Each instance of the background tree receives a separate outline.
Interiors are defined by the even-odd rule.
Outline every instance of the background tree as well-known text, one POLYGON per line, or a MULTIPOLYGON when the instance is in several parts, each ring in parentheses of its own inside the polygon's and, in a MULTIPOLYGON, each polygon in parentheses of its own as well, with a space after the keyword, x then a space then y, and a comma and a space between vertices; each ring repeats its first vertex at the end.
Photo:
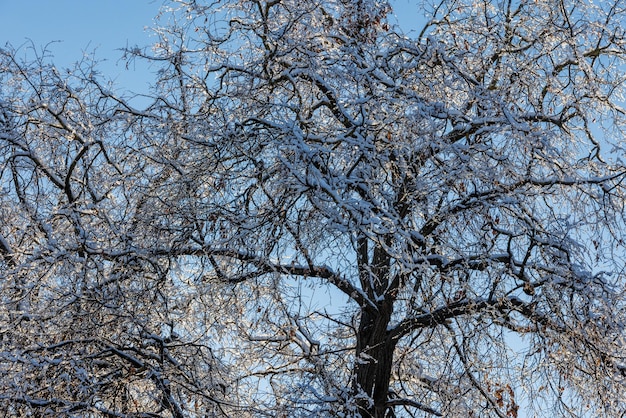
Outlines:
POLYGON ((405 36, 386 22, 389 4, 373 0, 275 1, 178 2, 165 14, 153 49, 129 49, 128 58, 152 60, 159 69, 151 103, 140 109, 95 76, 88 62, 63 75, 44 59, 23 64, 12 50, 2 50, 0 105, 2 303, 0 403, 13 414, 140 416, 482 416, 517 417, 520 409, 559 416, 615 415, 624 410, 624 209, 623 162, 624 4, 619 1, 468 2, 452 1, 423 5, 430 19, 417 38, 405 36))

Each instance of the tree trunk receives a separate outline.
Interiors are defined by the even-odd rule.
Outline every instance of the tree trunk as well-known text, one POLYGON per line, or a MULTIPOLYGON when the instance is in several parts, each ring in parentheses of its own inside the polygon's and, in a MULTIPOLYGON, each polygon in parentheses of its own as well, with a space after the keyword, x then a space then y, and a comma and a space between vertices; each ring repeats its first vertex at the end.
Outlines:
POLYGON ((367 418, 382 418, 386 416, 390 377, 396 340, 391 339, 387 330, 393 309, 393 301, 385 300, 378 305, 378 312, 370 308, 363 309, 361 316, 357 338, 354 389, 359 399, 357 403, 362 417, 367 418))

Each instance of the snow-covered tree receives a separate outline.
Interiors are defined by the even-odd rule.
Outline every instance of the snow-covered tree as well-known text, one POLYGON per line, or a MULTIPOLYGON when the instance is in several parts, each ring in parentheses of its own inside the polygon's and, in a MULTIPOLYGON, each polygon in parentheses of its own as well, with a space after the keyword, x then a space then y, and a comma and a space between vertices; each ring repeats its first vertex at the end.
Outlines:
POLYGON ((390 23, 391 6, 382 0, 236 0, 228 1, 178 1, 162 11, 154 47, 128 49, 127 59, 149 60, 158 71, 149 102, 118 93, 86 62, 68 71, 58 70, 44 57, 24 63, 11 48, 0 49, 0 408, 15 416, 205 416, 340 417, 495 416, 616 416, 626 408, 624 206, 626 177, 623 96, 626 73, 626 2, 564 0, 479 2, 459 0, 422 5, 426 23, 419 34, 407 35, 390 23))

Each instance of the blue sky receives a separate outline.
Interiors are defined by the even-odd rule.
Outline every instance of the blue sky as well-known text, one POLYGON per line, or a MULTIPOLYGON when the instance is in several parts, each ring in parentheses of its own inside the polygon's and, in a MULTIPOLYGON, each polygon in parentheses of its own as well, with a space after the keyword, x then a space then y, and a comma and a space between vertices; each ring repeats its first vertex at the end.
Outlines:
MULTIPOLYGON (((164 0, 0 0, 0 47, 4 47, 8 41, 14 48, 19 48, 22 56, 33 54, 32 45, 39 53, 45 46, 54 57, 55 64, 60 67, 67 67, 80 60, 85 52, 95 52, 96 59, 103 60, 97 68, 107 77, 114 79, 120 87, 128 87, 137 92, 146 87, 151 77, 144 77, 149 68, 139 66, 126 70, 124 62, 119 60, 122 55, 121 48, 134 45, 145 46, 153 42, 146 27, 150 26, 164 0)), ((406 31, 416 27, 421 18, 418 11, 418 0, 391 0, 396 17, 401 25, 406 31)))
POLYGON ((79 0, 0 0, 0 39, 3 45, 8 40, 16 47, 30 39, 37 45, 43 45, 51 41, 62 41, 62 45, 55 45, 54 49, 62 50, 64 54, 76 50, 79 54, 81 49, 99 47, 104 55, 110 55, 114 49, 125 45, 127 41, 136 40, 140 42, 148 39, 143 28, 149 26, 160 5, 160 0, 131 1, 123 0, 89 1, 79 0))
POLYGON ((119 61, 122 54, 121 48, 136 45, 146 45, 151 43, 149 33, 145 28, 152 25, 153 18, 159 10, 162 0, 108 0, 104 1, 88 0, 0 0, 0 47, 4 47, 7 42, 19 50, 18 56, 34 56, 33 45, 38 54, 45 48, 54 56, 53 60, 58 67, 68 67, 80 60, 86 52, 95 54, 96 59, 103 61, 97 67, 106 77, 114 79, 120 87, 134 86, 140 91, 147 86, 148 80, 145 76, 146 67, 125 69, 125 62, 119 61))

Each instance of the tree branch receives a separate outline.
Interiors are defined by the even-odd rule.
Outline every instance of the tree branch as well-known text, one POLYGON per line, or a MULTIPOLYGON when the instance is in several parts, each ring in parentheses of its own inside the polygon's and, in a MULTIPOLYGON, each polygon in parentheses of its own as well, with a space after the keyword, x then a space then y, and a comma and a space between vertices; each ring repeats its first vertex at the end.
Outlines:
POLYGON ((392 399, 387 401, 386 405, 389 407, 402 406, 408 406, 416 408, 433 415, 438 416, 443 416, 442 413, 421 403, 408 399, 392 399))
POLYGON ((488 308, 494 308, 500 311, 511 310, 519 312, 530 319, 547 324, 547 320, 536 313, 532 308, 531 304, 523 301, 517 297, 511 296, 512 297, 493 299, 484 299, 480 298, 471 300, 465 299, 445 305, 430 312, 414 317, 405 319, 398 325, 389 332, 391 339, 398 339, 419 328, 430 328, 444 324, 448 320, 457 317, 479 312, 488 308))

